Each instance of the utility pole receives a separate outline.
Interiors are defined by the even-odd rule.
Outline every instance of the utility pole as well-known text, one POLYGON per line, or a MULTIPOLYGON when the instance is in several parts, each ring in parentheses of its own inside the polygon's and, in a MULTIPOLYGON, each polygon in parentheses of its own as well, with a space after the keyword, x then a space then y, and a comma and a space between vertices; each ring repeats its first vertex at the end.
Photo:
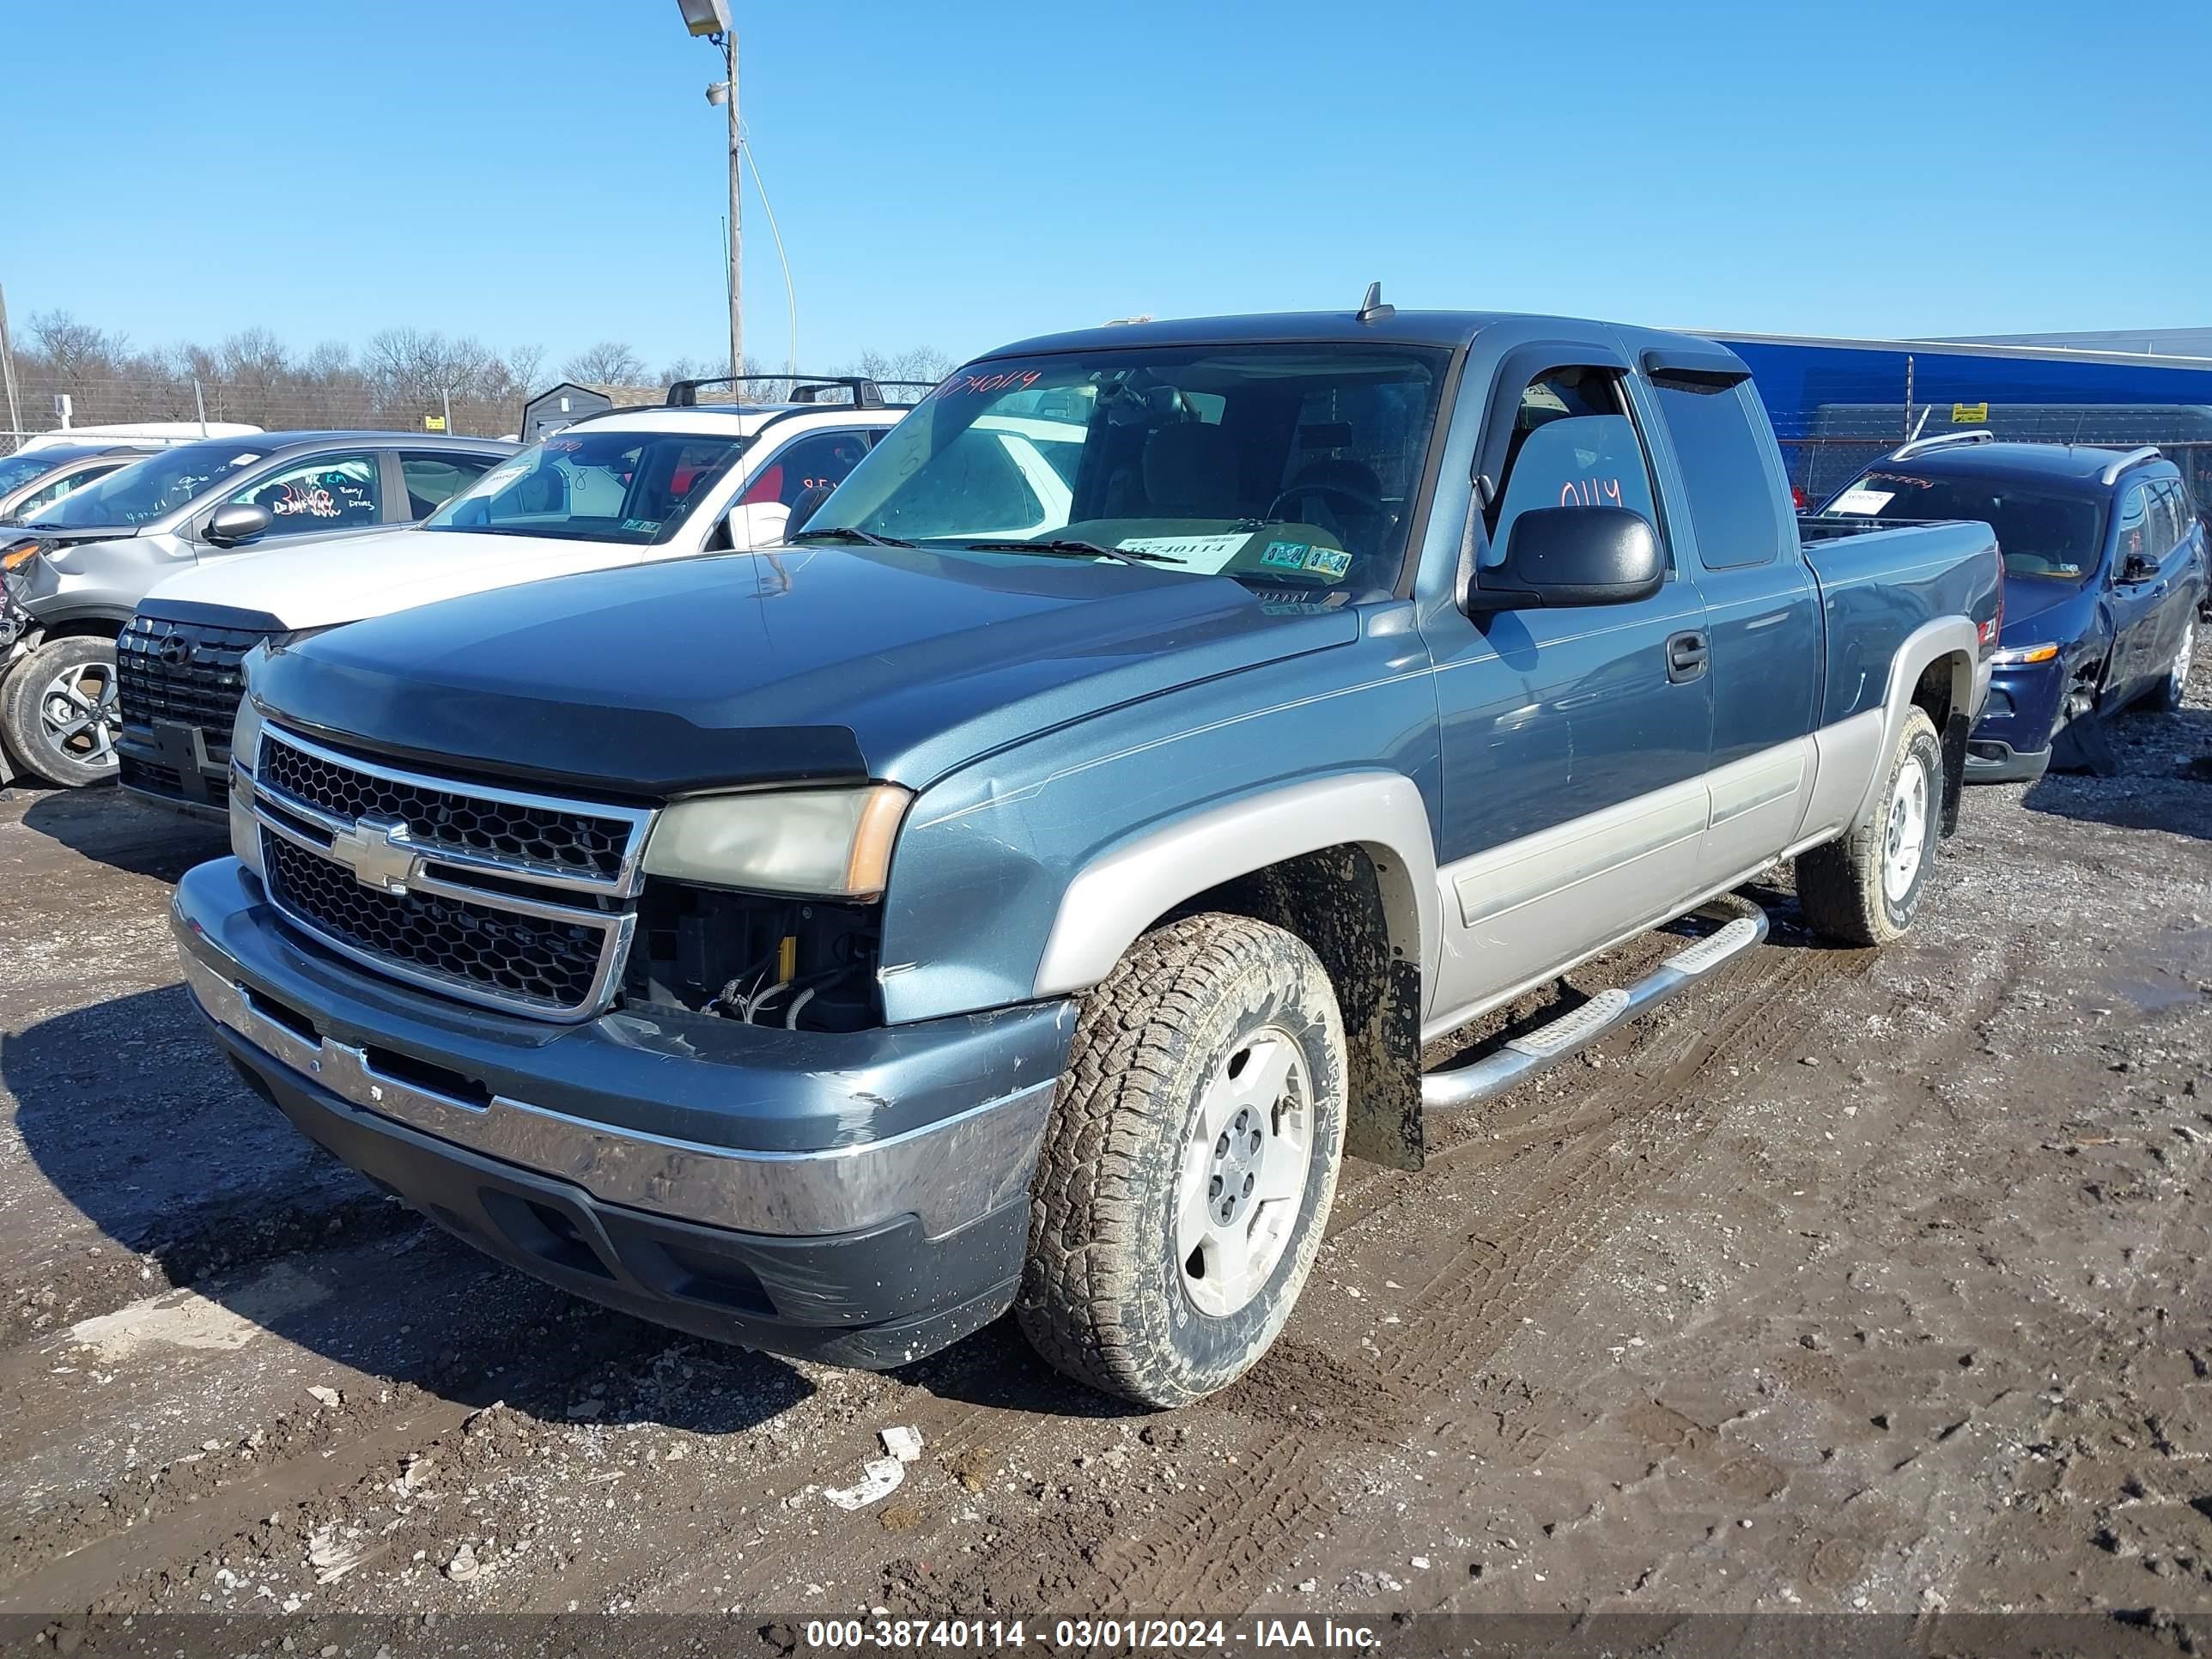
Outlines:
MULTIPOLYGON (((725 31, 727 81, 726 105, 728 149, 729 276, 728 280, 731 373, 733 378, 744 373, 743 337, 741 255, 742 245, 741 216, 742 145, 738 89, 738 40, 734 24, 725 31)), ((733 398, 740 388, 732 386, 733 398)))
POLYGON ((8 326, 3 289, 0 289, 0 380, 3 380, 10 433, 15 444, 21 444, 22 431, 11 344, 8 326))
POLYGON ((689 34, 706 39, 720 47, 725 58, 726 79, 706 88, 708 102, 726 106, 727 128, 727 184, 728 199, 727 241, 730 370, 733 378, 744 373, 742 313, 742 276, 741 184, 744 157, 738 90, 738 44, 732 0, 677 0, 689 34))

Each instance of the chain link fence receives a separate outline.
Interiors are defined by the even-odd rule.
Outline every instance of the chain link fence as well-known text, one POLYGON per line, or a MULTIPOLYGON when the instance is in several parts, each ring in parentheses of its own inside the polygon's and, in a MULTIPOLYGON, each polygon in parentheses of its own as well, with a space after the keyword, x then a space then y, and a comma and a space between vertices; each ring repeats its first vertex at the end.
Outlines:
POLYGON ((67 398, 69 428, 161 422, 251 425, 270 431, 334 429, 399 430, 497 437, 514 432, 525 394, 516 392, 496 397, 447 388, 394 389, 356 383, 259 386, 181 378, 77 380, 25 376, 16 400, 21 425, 0 425, 0 453, 12 452, 26 436, 52 433, 64 425, 58 398, 67 398))

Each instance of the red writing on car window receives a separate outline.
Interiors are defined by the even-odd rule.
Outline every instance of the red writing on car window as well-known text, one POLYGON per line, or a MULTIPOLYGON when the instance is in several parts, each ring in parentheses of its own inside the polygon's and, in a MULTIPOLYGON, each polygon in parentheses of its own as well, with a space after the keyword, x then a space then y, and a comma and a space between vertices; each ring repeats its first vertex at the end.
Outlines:
POLYGON ((1560 506, 1622 505, 1621 482, 1616 477, 1604 479, 1594 478, 1566 481, 1562 487, 1559 501, 1560 506))
POLYGON ((1006 390, 1025 390, 1034 386, 1042 377, 1041 371, 1011 371, 987 374, 960 374, 950 378, 939 390, 943 395, 981 394, 1006 390))

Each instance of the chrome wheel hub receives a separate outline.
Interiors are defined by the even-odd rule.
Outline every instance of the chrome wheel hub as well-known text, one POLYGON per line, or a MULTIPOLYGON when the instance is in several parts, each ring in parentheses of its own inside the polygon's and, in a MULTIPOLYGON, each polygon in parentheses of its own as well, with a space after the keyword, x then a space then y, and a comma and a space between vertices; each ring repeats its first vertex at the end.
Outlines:
POLYGON ((1221 1062, 1202 1093, 1184 1143, 1178 1179, 1176 1243, 1185 1290, 1195 1307, 1217 1318, 1236 1313, 1258 1294, 1281 1259, 1302 1209, 1312 1142, 1314 1115, 1310 1085, 1302 1049, 1289 1032, 1272 1024, 1246 1037, 1221 1062))
POLYGON ((112 665, 97 662, 76 665, 56 675, 41 691, 40 698, 42 732, 48 745, 61 756, 76 762, 108 769, 117 764, 115 744, 120 727, 117 675, 112 665))
POLYGON ((1886 830, 1882 872, 1884 892, 1892 903, 1900 902, 1911 890, 1924 854, 1929 794, 1926 769, 1916 761, 1902 769, 1893 793, 1886 830))

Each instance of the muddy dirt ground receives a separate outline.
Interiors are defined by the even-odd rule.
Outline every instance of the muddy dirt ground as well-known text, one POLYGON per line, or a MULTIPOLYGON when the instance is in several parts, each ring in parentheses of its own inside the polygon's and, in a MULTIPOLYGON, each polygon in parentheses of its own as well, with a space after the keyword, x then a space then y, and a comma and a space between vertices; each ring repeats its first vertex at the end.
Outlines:
POLYGON ((1762 888, 1775 936, 1716 983, 1479 1115, 1448 1124, 1424 1174, 1348 1166, 1324 1253, 1285 1340, 1248 1380, 1177 1415, 1133 1414, 1057 1380, 1003 1327, 894 1375, 843 1373, 706 1345, 581 1304, 479 1258, 319 1155, 218 1065, 179 983, 162 917, 172 880, 222 840, 104 793, 0 793, 0 1614, 523 1611, 1345 1613, 1632 1611, 2113 1611, 2170 1651, 2212 1607, 2212 653, 2185 713, 2117 720, 2121 775, 1973 790, 1913 938, 1881 954, 1824 948, 1796 927, 1785 879, 1762 888), (923 1450, 890 1498, 850 1513, 832 1505, 892 1425, 917 1430, 923 1450))

